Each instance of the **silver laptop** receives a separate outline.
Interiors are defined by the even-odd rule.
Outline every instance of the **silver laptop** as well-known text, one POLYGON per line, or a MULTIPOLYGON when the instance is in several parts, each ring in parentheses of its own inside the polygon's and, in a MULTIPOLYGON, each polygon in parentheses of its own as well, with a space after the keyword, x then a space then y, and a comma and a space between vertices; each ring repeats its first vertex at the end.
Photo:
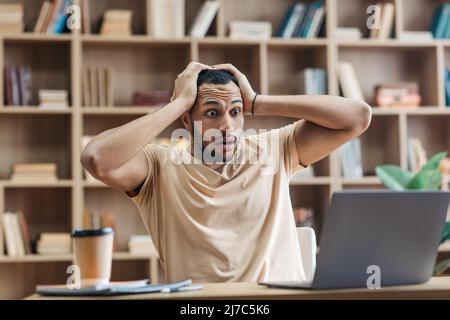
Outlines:
POLYGON ((260 282, 259 284, 280 288, 328 289, 335 288, 350 288, 367 287, 369 277, 377 274, 381 286, 414 284, 426 282, 432 276, 442 232, 446 219, 450 198, 450 191, 426 191, 350 190, 333 193, 329 211, 324 218, 315 272, 313 281, 308 283, 295 281, 275 282, 260 282))

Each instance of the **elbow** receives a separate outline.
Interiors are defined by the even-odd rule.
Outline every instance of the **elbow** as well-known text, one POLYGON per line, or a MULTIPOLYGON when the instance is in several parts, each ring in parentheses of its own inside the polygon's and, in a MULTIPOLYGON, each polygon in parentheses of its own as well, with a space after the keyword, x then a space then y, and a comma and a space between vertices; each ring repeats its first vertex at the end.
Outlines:
POLYGON ((98 153, 89 148, 86 147, 83 151, 80 158, 80 161, 84 169, 85 169, 96 178, 101 180, 105 175, 101 169, 101 161, 99 157, 98 153))

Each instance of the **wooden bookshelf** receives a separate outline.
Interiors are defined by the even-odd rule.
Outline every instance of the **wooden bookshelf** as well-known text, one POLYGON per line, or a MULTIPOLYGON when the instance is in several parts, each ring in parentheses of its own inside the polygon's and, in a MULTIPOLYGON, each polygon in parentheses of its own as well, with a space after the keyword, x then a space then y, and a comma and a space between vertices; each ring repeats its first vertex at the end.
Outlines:
MULTIPOLYGON (((69 91, 69 108, 65 110, 40 110, 35 106, 13 107, 5 106, 3 83, 0 89, 0 214, 22 208, 30 224, 32 235, 42 231, 67 232, 81 226, 83 208, 112 211, 119 225, 118 234, 119 252, 114 255, 113 280, 128 280, 152 276, 148 270, 155 270, 155 262, 150 257, 129 255, 126 246, 129 235, 146 232, 133 203, 122 193, 111 189, 101 183, 85 181, 80 160, 80 143, 82 135, 93 135, 128 122, 159 108, 154 106, 139 107, 132 105, 132 93, 136 90, 172 90, 175 78, 191 60, 209 64, 230 62, 245 73, 256 90, 263 94, 295 94, 296 73, 307 67, 318 67, 327 69, 329 95, 340 95, 336 71, 337 62, 342 59, 353 63, 368 103, 374 105, 373 89, 377 81, 419 81, 423 107, 411 110, 388 110, 374 107, 372 125, 361 137, 364 178, 349 179, 342 177, 339 153, 335 152, 313 165, 316 176, 290 185, 293 206, 310 206, 315 208, 318 237, 331 194, 335 191, 359 188, 384 188, 374 173, 376 164, 393 163, 407 169, 407 138, 412 135, 422 138, 428 154, 443 150, 450 151, 450 109, 445 106, 443 69, 450 66, 450 40, 434 40, 429 42, 401 41, 396 38, 385 40, 342 41, 335 38, 332 32, 338 27, 357 27, 365 31, 366 7, 372 2, 367 0, 326 0, 325 32, 317 39, 293 39, 243 40, 229 39, 228 23, 233 20, 263 20, 272 22, 275 31, 292 0, 220 0, 221 8, 205 38, 153 38, 147 35, 149 17, 146 0, 89 0, 91 34, 81 34, 79 30, 63 35, 32 34, 42 0, 7 0, 1 2, 23 2, 25 10, 25 32, 21 34, 0 34, 0 67, 25 64, 31 67, 33 78, 33 105, 37 105, 37 91, 43 88, 64 89, 69 91), (82 105, 82 69, 90 66, 111 68, 116 75, 114 85, 114 107, 95 107, 82 105), (14 183, 9 180, 11 165, 18 162, 57 162, 59 181, 53 183, 14 183), (133 36, 103 37, 99 35, 99 20, 105 10, 114 8, 133 10, 133 36)), ((63 282, 67 279, 66 269, 72 256, 28 256, 21 258, 10 258, 5 255, 2 229, 0 224, 0 298, 18 298, 31 294, 35 284, 63 282)), ((416 31, 427 30, 433 10, 442 1, 432 0, 390 0, 395 6, 395 36, 403 30, 416 31)), ((246 118, 246 128, 274 128, 290 123, 292 119, 256 116, 246 118)), ((204 0, 186 0, 186 32, 204 0)), ((179 121, 161 133, 161 137, 170 137, 171 130, 182 125, 179 121)), ((4 83, 3 72, 0 79, 4 83)))

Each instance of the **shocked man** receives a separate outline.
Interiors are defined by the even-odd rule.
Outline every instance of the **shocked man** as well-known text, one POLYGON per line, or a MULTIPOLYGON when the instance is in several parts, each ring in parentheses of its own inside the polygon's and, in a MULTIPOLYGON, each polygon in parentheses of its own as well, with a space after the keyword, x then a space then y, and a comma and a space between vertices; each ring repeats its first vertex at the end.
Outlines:
POLYGON ((245 75, 231 64, 206 65, 192 61, 177 78, 170 103, 157 111, 93 137, 84 150, 81 159, 83 165, 93 176, 114 188, 125 192, 136 205, 157 249, 168 282, 191 278, 194 282, 263 281, 305 280, 289 192, 289 180, 296 172, 318 161, 349 140, 358 136, 368 128, 371 120, 371 109, 365 102, 327 95, 293 95, 277 96, 256 94, 245 75), (252 115, 281 116, 298 119, 294 123, 265 132, 246 135, 242 133, 245 118, 252 115), (158 145, 151 143, 160 133, 180 117, 185 128, 190 134, 190 142, 183 147, 158 145))

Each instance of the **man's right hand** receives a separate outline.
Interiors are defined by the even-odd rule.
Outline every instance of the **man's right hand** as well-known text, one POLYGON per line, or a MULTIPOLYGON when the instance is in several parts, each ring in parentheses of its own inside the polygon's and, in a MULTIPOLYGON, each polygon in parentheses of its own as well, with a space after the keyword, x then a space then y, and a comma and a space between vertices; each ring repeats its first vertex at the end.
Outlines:
POLYGON ((197 95, 197 82, 198 74, 203 70, 208 69, 212 69, 210 66, 196 62, 190 62, 184 71, 177 76, 175 83, 174 90, 170 101, 177 99, 181 99, 185 101, 186 105, 187 111, 194 105, 197 95))

